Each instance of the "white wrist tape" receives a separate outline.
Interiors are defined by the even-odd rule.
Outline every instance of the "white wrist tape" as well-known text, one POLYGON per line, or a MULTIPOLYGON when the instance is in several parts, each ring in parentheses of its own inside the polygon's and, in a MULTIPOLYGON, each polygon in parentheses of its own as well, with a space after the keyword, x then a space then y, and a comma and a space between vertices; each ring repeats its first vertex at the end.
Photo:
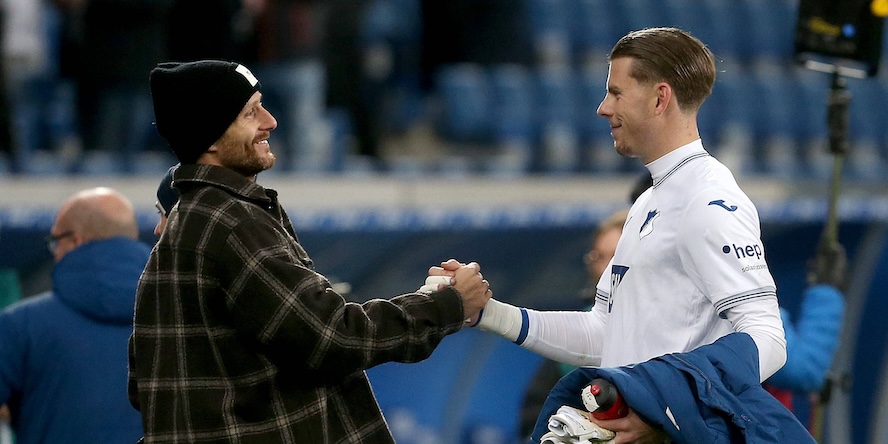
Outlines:
POLYGON ((522 330, 526 331, 526 327, 523 324, 523 316, 520 308, 490 298, 481 313, 481 317, 479 321, 476 325, 479 329, 499 335, 516 343, 521 335, 522 330))
POLYGON ((451 277, 447 276, 428 276, 426 279, 425 284, 418 289, 416 293, 421 293, 428 294, 438 290, 439 285, 444 285, 446 286, 451 284, 451 277))

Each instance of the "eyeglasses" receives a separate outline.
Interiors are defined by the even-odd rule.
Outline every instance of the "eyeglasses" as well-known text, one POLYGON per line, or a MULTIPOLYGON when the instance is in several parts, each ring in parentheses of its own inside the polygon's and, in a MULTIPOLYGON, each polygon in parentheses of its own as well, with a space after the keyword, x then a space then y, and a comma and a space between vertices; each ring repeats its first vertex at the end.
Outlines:
POLYGON ((50 253, 54 254, 58 246, 59 241, 74 234, 74 231, 67 231, 58 235, 53 235, 51 234, 45 237, 44 240, 48 249, 50 253))

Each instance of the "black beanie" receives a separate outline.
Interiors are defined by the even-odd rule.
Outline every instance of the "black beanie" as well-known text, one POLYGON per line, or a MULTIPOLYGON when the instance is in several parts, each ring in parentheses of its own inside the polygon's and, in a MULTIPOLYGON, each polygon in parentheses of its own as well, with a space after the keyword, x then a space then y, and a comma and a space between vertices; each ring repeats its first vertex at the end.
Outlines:
POLYGON ((167 141, 180 162, 184 164, 192 164, 222 136, 255 92, 259 91, 260 83, 246 67, 237 63, 217 60, 203 60, 184 63, 172 62, 160 63, 151 72, 149 78, 157 130, 167 141))
POLYGON ((168 216, 173 207, 179 199, 179 192, 172 186, 173 174, 179 165, 178 164, 171 167, 164 176, 161 181, 156 192, 157 200, 163 209, 165 216, 168 216))

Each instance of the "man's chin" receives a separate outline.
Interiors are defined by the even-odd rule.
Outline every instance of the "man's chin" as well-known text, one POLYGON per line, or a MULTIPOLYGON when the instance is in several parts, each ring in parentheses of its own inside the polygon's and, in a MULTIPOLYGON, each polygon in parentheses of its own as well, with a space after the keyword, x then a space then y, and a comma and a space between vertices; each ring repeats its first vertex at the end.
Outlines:
POLYGON ((615 142, 614 146, 617 153, 623 157, 633 157, 631 147, 629 147, 623 144, 617 143, 615 142))

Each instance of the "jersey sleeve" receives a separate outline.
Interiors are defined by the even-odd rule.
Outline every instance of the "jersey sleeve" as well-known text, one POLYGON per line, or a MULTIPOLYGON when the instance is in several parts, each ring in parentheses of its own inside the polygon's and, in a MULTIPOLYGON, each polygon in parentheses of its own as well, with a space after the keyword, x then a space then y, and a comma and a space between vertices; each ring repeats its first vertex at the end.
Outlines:
POLYGON ((526 340, 520 345, 525 348, 552 360, 580 367, 584 367, 600 365, 601 361, 605 318, 604 310, 597 302, 591 311, 544 311, 526 310, 528 326, 528 334, 526 340))
POLYGON ((679 236, 683 238, 678 244, 686 271, 694 283, 710 300, 720 315, 731 308, 753 300, 776 298, 776 287, 766 261, 764 247, 761 239, 758 213, 750 200, 739 190, 722 190, 715 187, 699 192, 688 207, 679 236))

